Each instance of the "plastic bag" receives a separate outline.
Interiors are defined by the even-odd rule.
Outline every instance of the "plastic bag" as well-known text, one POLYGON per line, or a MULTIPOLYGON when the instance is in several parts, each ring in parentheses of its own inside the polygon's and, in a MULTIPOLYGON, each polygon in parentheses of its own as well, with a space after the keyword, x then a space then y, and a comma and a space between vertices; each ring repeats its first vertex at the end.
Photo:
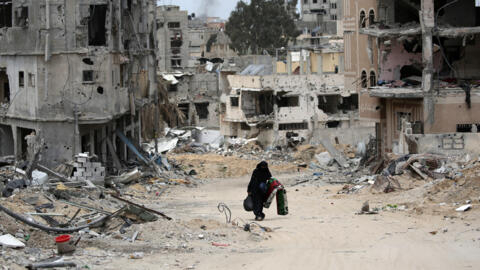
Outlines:
POLYGON ((253 199, 251 195, 248 195, 244 201, 243 204, 244 209, 248 212, 253 211, 253 199))

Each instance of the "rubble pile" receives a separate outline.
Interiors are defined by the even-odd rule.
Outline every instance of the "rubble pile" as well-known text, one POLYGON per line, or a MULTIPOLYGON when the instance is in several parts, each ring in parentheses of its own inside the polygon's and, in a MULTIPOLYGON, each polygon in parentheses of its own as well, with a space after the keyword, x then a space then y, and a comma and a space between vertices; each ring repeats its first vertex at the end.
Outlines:
MULTIPOLYGON (((480 200, 480 157, 473 158, 469 155, 448 156, 436 154, 412 154, 401 156, 390 156, 390 161, 384 161, 383 164, 386 164, 379 174, 365 175, 352 181, 337 192, 340 194, 347 194, 360 192, 377 194, 394 193, 391 198, 398 197, 410 204, 415 205, 415 209, 420 209, 424 205, 429 205, 433 202, 443 206, 451 205, 449 209, 451 210, 474 200, 480 200)), ((375 163, 369 170, 376 171, 379 167, 375 163)))

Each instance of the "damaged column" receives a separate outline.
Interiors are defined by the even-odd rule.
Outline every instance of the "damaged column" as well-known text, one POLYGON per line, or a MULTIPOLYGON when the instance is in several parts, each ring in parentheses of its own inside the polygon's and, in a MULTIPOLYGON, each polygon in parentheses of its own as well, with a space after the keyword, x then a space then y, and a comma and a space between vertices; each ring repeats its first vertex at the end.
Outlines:
POLYGON ((434 123, 434 119, 433 80, 434 69, 433 64, 433 30, 435 26, 434 8, 434 4, 433 0, 422 0, 421 2, 420 21, 422 29, 422 34, 423 66, 423 75, 422 88, 425 94, 424 99, 424 109, 425 129, 428 130, 430 126, 434 123))

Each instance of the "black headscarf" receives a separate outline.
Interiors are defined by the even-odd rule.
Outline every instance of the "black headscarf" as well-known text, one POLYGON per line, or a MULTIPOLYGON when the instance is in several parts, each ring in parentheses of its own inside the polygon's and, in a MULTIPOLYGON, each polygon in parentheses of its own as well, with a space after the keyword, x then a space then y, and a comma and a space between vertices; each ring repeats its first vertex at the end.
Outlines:
POLYGON ((256 192, 260 189, 259 188, 261 182, 265 182, 272 177, 272 176, 268 168, 268 163, 264 161, 263 161, 258 164, 257 165, 255 170, 253 171, 251 179, 248 188, 248 192, 256 192))

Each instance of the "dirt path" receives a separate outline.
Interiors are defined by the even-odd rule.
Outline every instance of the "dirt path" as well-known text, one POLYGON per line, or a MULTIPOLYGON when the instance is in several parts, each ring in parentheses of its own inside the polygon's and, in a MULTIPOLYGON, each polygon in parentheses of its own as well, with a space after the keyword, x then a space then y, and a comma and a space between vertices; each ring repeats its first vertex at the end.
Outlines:
MULTIPOLYGON (((110 264, 107 269, 280 269, 480 269, 480 223, 478 206, 471 211, 447 219, 442 215, 417 215, 410 211, 382 212, 377 215, 355 215, 364 200, 369 199, 371 207, 385 205, 386 196, 374 197, 370 195, 335 195, 340 186, 301 186, 288 188, 289 207, 291 214, 285 217, 276 215, 275 206, 266 210, 267 219, 261 223, 275 229, 267 240, 255 241, 248 237, 249 233, 237 230, 235 239, 224 239, 231 246, 220 248, 214 247, 207 241, 195 243, 191 252, 173 254, 169 253, 149 255, 140 260, 121 259, 110 264), (436 235, 429 234, 432 231, 439 231, 436 235)), ((163 209, 177 219, 188 220, 198 219, 224 222, 225 218, 217 210, 217 204, 222 201, 231 207, 233 219, 237 217, 252 221, 253 214, 244 212, 241 204, 246 193, 247 177, 236 179, 213 180, 196 188, 181 188, 173 190, 162 204, 154 206, 163 209)), ((285 178, 279 177, 279 181, 288 182, 285 178)))

